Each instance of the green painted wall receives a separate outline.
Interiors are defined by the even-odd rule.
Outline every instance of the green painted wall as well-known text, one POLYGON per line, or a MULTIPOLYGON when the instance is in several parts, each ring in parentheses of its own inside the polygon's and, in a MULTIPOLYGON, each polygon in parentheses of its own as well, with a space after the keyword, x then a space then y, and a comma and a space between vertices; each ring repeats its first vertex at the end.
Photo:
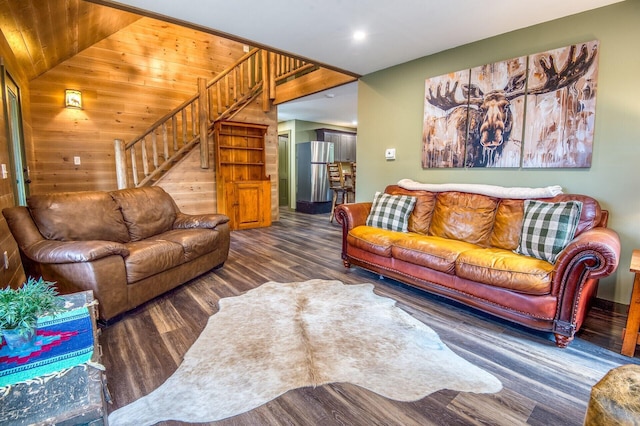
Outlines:
POLYGON ((433 183, 478 183, 508 186, 533 186, 561 185, 566 193, 583 193, 598 199, 604 208, 610 210, 609 227, 617 231, 621 237, 622 251, 618 270, 614 276, 601 280, 598 297, 628 305, 633 281, 629 268, 632 249, 640 248, 640 85, 638 81, 640 69, 640 0, 628 0, 614 5, 516 31, 456 48, 361 77, 358 88, 358 143, 357 152, 359 172, 357 200, 371 200, 375 191, 404 178, 433 183), (421 169, 421 142, 425 79, 450 72, 594 39, 600 40, 599 70, 592 168, 588 169, 455 169, 421 169), (385 148, 396 148, 396 161, 385 161, 384 155, 385 148))

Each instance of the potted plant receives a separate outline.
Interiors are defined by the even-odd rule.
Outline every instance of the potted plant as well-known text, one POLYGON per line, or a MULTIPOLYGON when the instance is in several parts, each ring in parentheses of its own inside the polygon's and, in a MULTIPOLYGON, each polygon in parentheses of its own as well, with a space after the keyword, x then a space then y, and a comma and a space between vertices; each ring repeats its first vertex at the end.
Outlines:
POLYGON ((31 343, 34 337, 38 317, 45 314, 54 315, 63 310, 64 302, 55 288, 53 282, 45 281, 41 276, 38 280, 30 277, 22 287, 15 289, 8 287, 0 290, 0 329, 5 340, 10 349, 16 349, 31 343))

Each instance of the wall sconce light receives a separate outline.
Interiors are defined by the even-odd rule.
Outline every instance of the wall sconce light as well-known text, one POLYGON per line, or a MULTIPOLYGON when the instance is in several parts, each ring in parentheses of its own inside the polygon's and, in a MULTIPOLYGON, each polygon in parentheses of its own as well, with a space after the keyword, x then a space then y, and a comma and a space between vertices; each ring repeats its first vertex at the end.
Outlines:
POLYGON ((71 108, 82 109, 82 94, 80 90, 70 89, 65 89, 65 108, 71 108))

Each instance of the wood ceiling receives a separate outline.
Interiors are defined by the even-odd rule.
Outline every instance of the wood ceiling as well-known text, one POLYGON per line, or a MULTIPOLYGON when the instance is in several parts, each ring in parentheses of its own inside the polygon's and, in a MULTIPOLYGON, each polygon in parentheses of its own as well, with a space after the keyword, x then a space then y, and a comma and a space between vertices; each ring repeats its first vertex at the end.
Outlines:
POLYGON ((29 80, 33 80, 45 72, 87 48, 141 18, 142 16, 79 0, 0 0, 0 28, 29 80))

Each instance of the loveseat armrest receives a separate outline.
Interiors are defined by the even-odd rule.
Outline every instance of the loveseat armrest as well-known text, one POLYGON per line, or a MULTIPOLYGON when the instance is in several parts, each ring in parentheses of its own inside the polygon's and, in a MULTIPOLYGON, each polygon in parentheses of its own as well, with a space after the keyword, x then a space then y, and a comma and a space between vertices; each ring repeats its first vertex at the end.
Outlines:
POLYGON ((35 262, 49 264, 91 262, 99 259, 114 255, 125 257, 129 255, 129 251, 123 244, 109 241, 67 241, 41 240, 27 247, 23 247, 24 254, 35 262))
POLYGON ((366 224, 366 220, 372 207, 373 202, 364 202, 360 203, 342 204, 336 206, 335 215, 337 222, 342 225, 343 231, 347 233, 352 229, 358 226, 366 224))
POLYGON ((187 229, 204 228, 215 229, 219 225, 229 222, 230 218, 228 216, 221 214, 186 214, 179 211, 173 225, 173 229, 187 229))

